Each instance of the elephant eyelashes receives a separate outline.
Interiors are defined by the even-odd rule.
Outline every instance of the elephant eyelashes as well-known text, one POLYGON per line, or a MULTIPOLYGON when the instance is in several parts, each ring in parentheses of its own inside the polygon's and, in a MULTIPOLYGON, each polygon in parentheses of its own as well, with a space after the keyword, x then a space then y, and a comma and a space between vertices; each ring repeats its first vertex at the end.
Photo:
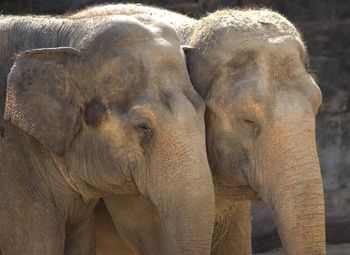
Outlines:
POLYGON ((257 125, 255 121, 252 120, 247 118, 243 118, 242 121, 247 128, 248 128, 251 133, 255 135, 259 135, 260 131, 260 129, 258 125, 257 125))
POLYGON ((243 119, 244 122, 249 125, 253 125, 254 123, 254 121, 247 119, 243 119))
POLYGON ((87 124, 93 127, 95 127, 99 126, 102 122, 103 121, 107 119, 108 115, 108 108, 101 100, 97 99, 92 99, 86 106, 85 116, 85 120, 87 124))
POLYGON ((153 137, 153 132, 151 128, 145 123, 140 123, 135 126, 138 131, 142 133, 142 137, 140 143, 142 145, 144 145, 149 144, 153 137))

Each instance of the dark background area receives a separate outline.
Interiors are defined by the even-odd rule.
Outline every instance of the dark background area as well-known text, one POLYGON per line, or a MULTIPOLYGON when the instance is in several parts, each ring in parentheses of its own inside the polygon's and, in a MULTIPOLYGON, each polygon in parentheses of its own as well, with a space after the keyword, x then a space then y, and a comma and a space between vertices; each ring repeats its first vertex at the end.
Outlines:
MULTIPOLYGON (((266 7, 280 12, 293 22, 299 28, 303 35, 311 58, 311 66, 317 76, 318 83, 323 93, 323 103, 317 121, 317 134, 318 148, 326 195, 327 231, 327 242, 334 244, 346 242, 350 243, 350 84, 350 0, 292 0, 263 0, 259 1, 245 0, 179 0, 115 1, 91 0, 0 0, 0 13, 5 14, 62 14, 68 11, 74 11, 91 5, 112 2, 136 2, 164 7, 194 17, 200 17, 211 11, 224 7, 266 7)), ((256 251, 268 250, 279 245, 278 237, 268 208, 260 203, 255 203, 252 208, 253 214, 253 242, 256 251)))

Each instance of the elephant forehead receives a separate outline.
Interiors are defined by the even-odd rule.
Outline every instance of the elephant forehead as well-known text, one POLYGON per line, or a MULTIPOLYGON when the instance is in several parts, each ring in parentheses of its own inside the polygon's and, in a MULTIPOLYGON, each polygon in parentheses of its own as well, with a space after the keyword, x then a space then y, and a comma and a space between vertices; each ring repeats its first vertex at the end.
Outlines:
POLYGON ((86 72, 82 86, 87 89, 89 97, 99 96, 110 102, 129 102, 141 96, 146 100, 151 98, 163 101, 168 101, 177 94, 184 93, 183 90, 191 88, 190 81, 186 69, 185 64, 179 49, 168 48, 168 45, 155 56, 152 55, 154 51, 151 46, 143 45, 142 47, 119 49, 115 55, 93 64, 86 72))
POLYGON ((261 51, 260 65, 264 66, 262 76, 268 90, 275 94, 279 92, 287 93, 292 95, 293 93, 299 94, 299 98, 306 97, 313 105, 317 109, 321 101, 321 93, 317 85, 312 77, 308 72, 306 65, 306 52, 303 44, 298 38, 284 37, 278 37, 276 38, 272 38, 264 44, 264 47, 261 51))
POLYGON ((130 96, 139 90, 144 88, 148 80, 148 72, 144 70, 146 68, 142 60, 136 55, 123 53, 119 52, 118 56, 112 57, 95 63, 85 71, 86 75, 83 77, 84 81, 81 85, 87 89, 88 93, 88 97, 101 96, 109 101, 120 100, 130 96))
POLYGON ((230 75, 235 81, 235 85, 244 82, 249 78, 249 80, 255 79, 258 84, 269 87, 274 84, 276 85, 285 86, 289 84, 291 86, 298 86, 298 83, 293 81, 306 74, 305 63, 306 53, 302 42, 297 38, 286 35, 266 38, 251 38, 247 41, 244 35, 234 41, 236 46, 232 46, 231 54, 226 54, 226 56, 222 56, 222 62, 226 63, 225 65, 229 69, 230 75), (244 45, 243 47, 238 45, 244 45))
POLYGON ((83 87, 91 87, 89 96, 95 96, 97 94, 110 101, 121 100, 125 99, 130 100, 141 93, 146 89, 157 91, 166 87, 168 92, 172 88, 183 88, 184 85, 190 86, 188 74, 186 68, 184 57, 176 34, 171 28, 167 29, 166 25, 155 22, 148 21, 146 25, 134 19, 126 19, 121 21, 119 18, 108 24, 103 24, 95 36, 90 36, 90 41, 85 44, 81 47, 86 57, 88 63, 85 74, 83 87))
POLYGON ((288 34, 296 37, 300 37, 299 33, 293 25, 285 18, 281 15, 275 12, 267 10, 243 10, 225 9, 213 13, 201 19, 199 23, 196 27, 196 35, 191 39, 198 40, 199 45, 196 46, 210 47, 215 45, 219 42, 225 41, 225 37, 229 41, 238 37, 240 33, 245 33, 249 34, 249 37, 260 36, 260 37, 281 34, 288 34))

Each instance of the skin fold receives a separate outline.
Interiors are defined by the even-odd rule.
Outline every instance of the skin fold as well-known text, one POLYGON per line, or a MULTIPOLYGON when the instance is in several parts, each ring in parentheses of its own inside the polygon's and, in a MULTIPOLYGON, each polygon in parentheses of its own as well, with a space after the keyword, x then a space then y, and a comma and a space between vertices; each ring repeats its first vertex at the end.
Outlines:
MULTIPOLYGON (((325 254, 324 196, 315 139, 315 117, 321 102, 321 93, 312 76, 308 72, 308 59, 305 47, 298 31, 289 21, 279 14, 268 10, 220 10, 198 20, 164 10, 140 5, 109 5, 93 7, 71 16, 75 18, 104 16, 117 13, 135 16, 146 15, 160 19, 174 26, 181 38, 181 42, 191 46, 187 51, 187 64, 192 83, 206 103, 206 139, 209 162, 214 179, 216 194, 216 217, 212 248, 212 254, 251 254, 251 237, 250 212, 250 200, 259 197, 272 208, 285 253, 290 255, 309 254, 325 254)), ((125 230, 131 219, 119 219, 115 224, 121 235, 141 254, 158 254, 157 242, 147 238, 142 232, 129 229, 129 234, 125 230), (135 242, 135 238, 149 241, 135 242)), ((132 209, 119 206, 118 195, 105 201, 111 216, 120 215, 123 211, 132 209)))
POLYGON ((141 197, 151 205, 159 221, 158 229, 162 241, 158 243, 162 254, 209 254, 214 221, 214 193, 212 179, 206 155, 204 116, 204 102, 191 85, 177 33, 170 27, 156 20, 146 20, 118 15, 105 17, 74 20, 64 18, 0 16, 0 124, 1 128, 0 145, 0 254, 73 254, 96 254, 93 209, 100 198, 113 194, 141 197))

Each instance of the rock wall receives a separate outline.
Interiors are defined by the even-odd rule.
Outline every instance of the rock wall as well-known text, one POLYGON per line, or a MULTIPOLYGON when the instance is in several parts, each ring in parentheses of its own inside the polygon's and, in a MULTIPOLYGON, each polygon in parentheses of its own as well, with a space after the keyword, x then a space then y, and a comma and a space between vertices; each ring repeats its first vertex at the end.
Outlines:
MULTIPOLYGON (((323 103, 317 121, 317 139, 326 196, 327 228, 327 241, 331 243, 350 242, 350 83, 350 0, 344 0, 331 1, 325 0, 262 0, 258 1, 248 0, 148 0, 139 2, 161 6, 199 18, 207 12, 223 7, 267 7, 279 11, 296 24, 304 36, 305 43, 308 47, 311 60, 311 66, 317 76, 318 83, 323 93, 323 103)), ((20 13, 51 14, 59 14, 97 3, 110 2, 101 0, 1 0, 0 5, 0 12, 16 14, 20 13)), ((266 250, 279 244, 278 236, 268 208, 260 203, 253 205, 254 243, 260 250, 266 250)), ((134 2, 132 1, 118 1, 122 2, 134 2)))

